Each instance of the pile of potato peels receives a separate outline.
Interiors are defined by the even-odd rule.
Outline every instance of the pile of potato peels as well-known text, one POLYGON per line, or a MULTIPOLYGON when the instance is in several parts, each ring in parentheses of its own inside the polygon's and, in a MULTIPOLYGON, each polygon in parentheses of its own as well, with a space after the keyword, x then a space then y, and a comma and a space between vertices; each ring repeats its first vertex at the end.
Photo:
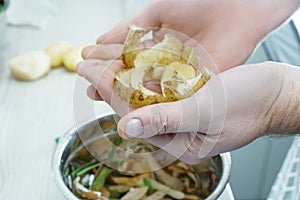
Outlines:
POLYGON ((163 168, 161 167, 163 164, 155 159, 149 152, 153 152, 158 149, 143 140, 133 142, 130 140, 123 140, 116 136, 113 140, 118 140, 118 147, 113 146, 106 151, 99 157, 100 161, 94 159, 90 160, 82 160, 91 156, 86 156, 87 150, 83 151, 72 159, 65 171, 65 177, 66 183, 78 198, 85 200, 115 200, 119 199, 124 200, 171 200, 175 199, 192 200, 200 200, 206 198, 217 186, 219 179, 217 175, 217 171, 210 160, 205 161, 195 166, 186 164, 177 160, 163 168), (144 156, 137 158, 135 154, 143 154, 144 156), (124 158, 124 150, 127 152, 124 158), (159 169, 153 171, 152 169, 159 169))
POLYGON ((139 48, 141 40, 146 33, 145 29, 134 26, 131 26, 124 45, 122 56, 122 60, 124 64, 124 69, 116 73, 114 85, 115 92, 119 95, 121 99, 126 101, 136 107, 140 107, 157 103, 175 101, 189 97, 197 91, 209 80, 211 75, 204 65, 202 68, 207 72, 203 73, 200 73, 198 67, 199 66, 198 59, 193 47, 185 47, 181 41, 174 36, 166 34, 162 42, 158 43, 151 47, 140 50, 139 48), (147 87, 147 83, 159 85, 159 91, 154 91, 147 87))

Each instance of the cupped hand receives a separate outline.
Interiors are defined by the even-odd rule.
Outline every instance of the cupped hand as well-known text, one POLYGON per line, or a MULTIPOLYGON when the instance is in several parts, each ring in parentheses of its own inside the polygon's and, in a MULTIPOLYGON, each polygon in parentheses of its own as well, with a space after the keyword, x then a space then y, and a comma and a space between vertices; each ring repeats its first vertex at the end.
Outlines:
MULTIPOLYGON (((187 1, 177 0, 153 0, 144 9, 130 18, 122 21, 113 28, 98 38, 98 45, 111 44, 123 44, 128 30, 128 25, 135 25, 147 28, 148 31, 153 30, 153 42, 160 41, 166 33, 171 33, 187 43, 195 43, 194 41, 203 46, 208 52, 221 71, 222 71, 241 64, 248 58, 258 43, 267 33, 264 23, 263 17, 259 15, 262 9, 260 3, 255 2, 250 4, 246 2, 237 1, 209 0, 191 0, 187 1), (254 20, 259 16, 261 20, 254 20)), ((88 51, 83 54, 88 57, 88 51)))
MULTIPOLYGON (((224 0, 191 0, 187 1, 177 0, 152 0, 147 6, 138 13, 129 18, 122 21, 113 28, 99 37, 96 45, 85 48, 82 54, 85 59, 90 59, 111 60, 119 57, 121 53, 122 47, 128 31, 128 26, 135 25, 146 28, 148 31, 152 30, 153 39, 144 45, 147 46, 151 45, 161 40, 166 33, 171 33, 175 35, 188 45, 201 45, 208 53, 217 67, 219 72, 221 72, 243 63, 249 57, 256 46, 269 32, 283 23, 296 8, 298 3, 294 0, 289 0, 289 5, 282 1, 271 2, 247 0, 245 1, 234 0, 230 1, 224 0), (275 18, 270 10, 277 11, 279 9, 275 18), (286 9, 280 9, 283 3, 286 9), (273 17, 270 22, 270 17, 273 17)), ((87 93, 91 98, 98 100, 102 100, 94 87, 90 86, 87 93)))
POLYGON ((86 77, 97 89, 102 99, 108 102, 116 112, 122 116, 118 124, 118 131, 121 136, 127 138, 137 137, 144 138, 149 142, 163 149, 187 163, 197 163, 207 158, 222 152, 226 152, 244 146, 265 133, 270 129, 270 125, 274 119, 273 107, 277 102, 283 87, 286 66, 282 68, 282 64, 271 63, 267 63, 239 66, 212 77, 210 81, 194 95, 191 97, 180 101, 147 106, 136 109, 130 106, 119 98, 114 92, 113 87, 114 74, 123 67, 121 61, 109 61, 87 60, 78 65, 78 71, 80 75, 86 77))
MULTIPOLYGON (((265 34, 264 30, 259 30, 259 25, 262 20, 256 21, 245 12, 245 9, 250 9, 246 5, 237 1, 201 0, 191 0, 187 1, 177 0, 153 0, 141 11, 128 19, 123 20, 113 28, 99 37, 97 41, 97 45, 87 47, 83 50, 82 55, 84 59, 97 59, 105 61, 109 61, 120 57, 124 42, 130 25, 134 25, 146 28, 148 32, 152 30, 152 39, 142 43, 146 46, 150 46, 162 40, 166 33, 170 33, 178 37, 188 46, 202 46, 207 52, 219 69, 216 70, 220 72, 242 63, 247 59, 257 44, 265 34), (254 24, 255 21, 255 32, 252 31, 254 24)), ((96 100, 102 100, 94 86, 90 86, 87 92, 88 96, 96 100)), ((254 8, 259 5, 253 4, 254 8)))

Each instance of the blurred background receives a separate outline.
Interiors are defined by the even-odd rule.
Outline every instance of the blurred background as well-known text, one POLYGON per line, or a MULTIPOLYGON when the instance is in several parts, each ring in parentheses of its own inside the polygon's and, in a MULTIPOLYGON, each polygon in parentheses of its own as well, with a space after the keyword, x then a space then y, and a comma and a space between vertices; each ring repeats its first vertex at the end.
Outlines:
MULTIPOLYGON (((77 75, 66 71, 60 68, 52 71, 45 78, 31 83, 14 80, 10 75, 7 65, 9 59, 16 55, 35 50, 42 50, 55 41, 66 41, 75 46, 83 44, 93 44, 99 36, 120 21, 138 11, 146 4, 148 0, 112 0, 108 1, 100 0, 14 0, 6 1, 0 0, 0 119, 0 181, 0 197, 7 199, 18 199, 27 197, 31 199, 46 199, 50 196, 54 199, 63 199, 51 179, 51 171, 50 166, 52 153, 55 146, 54 138, 62 134, 74 124, 73 109, 73 94, 77 79, 77 75), (29 175, 28 171, 36 171, 35 175, 29 175), (28 184, 33 187, 22 187, 28 184)), ((235 199, 255 200, 266 199, 285 158, 294 137, 263 137, 243 148, 232 152, 232 170, 230 183, 235 199)), ((300 66, 300 43, 296 16, 295 21, 291 21, 269 36, 257 49, 247 63, 254 63, 271 60, 284 62, 300 66)), ((109 107, 104 103, 94 103, 94 114, 109 111, 109 107)), ((84 89, 88 84, 85 82, 81 93, 83 101, 88 101, 84 89)))

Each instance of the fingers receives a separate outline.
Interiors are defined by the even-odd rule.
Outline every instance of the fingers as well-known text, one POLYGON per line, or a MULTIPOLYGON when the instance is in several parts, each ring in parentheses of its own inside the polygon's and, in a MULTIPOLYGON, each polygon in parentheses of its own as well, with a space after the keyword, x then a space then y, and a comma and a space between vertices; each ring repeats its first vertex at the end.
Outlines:
POLYGON ((104 45, 100 44, 102 45, 93 45, 85 47, 82 52, 82 57, 85 59, 92 59, 109 60, 113 60, 118 58, 122 55, 121 54, 123 47, 123 45, 119 44, 114 44, 104 45))
MULTIPOLYGON (((114 60, 120 58, 124 46, 121 44, 110 44, 102 45, 104 44, 100 44, 98 45, 93 45, 85 47, 82 51, 82 56, 85 60, 88 59, 111 60, 114 60)), ((140 48, 143 49, 147 48, 154 45, 155 44, 153 40, 149 39, 144 41, 140 44, 140 48)))
POLYGON ((195 152, 190 151, 190 147, 192 144, 197 145, 200 149, 201 145, 201 141, 198 139, 197 141, 191 134, 187 133, 184 133, 180 134, 168 134, 164 135, 154 136, 150 138, 146 138, 145 140, 150 143, 164 150, 173 156, 182 161, 189 164, 196 164, 200 162, 201 160, 197 153, 195 152))
POLYGON ((106 101, 121 117, 134 109, 130 106, 129 106, 127 102, 121 100, 118 95, 114 91, 114 85, 113 87, 114 81, 115 73, 123 68, 123 64, 120 60, 114 61, 109 61, 97 60, 89 59, 91 60, 86 60, 79 63, 76 69, 79 75, 87 79, 92 85, 92 87, 89 87, 87 92, 89 96, 93 99, 106 101))
POLYGON ((224 152, 222 148, 220 148, 220 141, 222 140, 220 135, 214 136, 216 135, 208 135, 200 133, 182 133, 178 134, 171 134, 159 135, 144 139, 154 145, 166 151, 178 159, 186 163, 191 164, 197 164, 202 161, 208 158, 216 155, 220 153, 224 152))
POLYGON ((183 132, 188 132, 190 131, 197 132, 198 128, 198 121, 200 116, 198 110, 196 103, 192 101, 186 102, 188 101, 182 101, 167 103, 159 104, 147 106, 136 110, 123 117, 119 122, 118 127, 118 131, 121 136, 127 138, 137 137, 142 138, 147 138, 151 137, 155 135, 159 135, 168 133, 183 132), (195 116, 195 120, 191 120, 190 116, 195 116))
POLYGON ((141 11, 132 17, 128 19, 122 21, 113 28, 104 34, 99 37, 97 41, 97 44, 110 44, 114 43, 118 44, 123 43, 126 38, 128 30, 129 25, 137 25, 135 26, 146 28, 147 32, 152 31, 152 27, 158 27, 160 24, 160 15, 159 8, 158 8, 152 3, 151 3, 147 6, 141 11))
POLYGON ((82 76, 88 80, 96 89, 97 87, 98 92, 102 99, 106 101, 107 102, 111 102, 112 95, 113 91, 113 87, 114 77, 116 72, 121 70, 123 66, 121 62, 119 61, 110 61, 96 60, 90 59, 92 60, 86 60, 78 64, 77 69, 78 75, 82 76))
POLYGON ((98 100, 99 101, 103 100, 100 96, 96 89, 93 85, 90 85, 87 89, 87 93, 88 97, 94 100, 98 100))

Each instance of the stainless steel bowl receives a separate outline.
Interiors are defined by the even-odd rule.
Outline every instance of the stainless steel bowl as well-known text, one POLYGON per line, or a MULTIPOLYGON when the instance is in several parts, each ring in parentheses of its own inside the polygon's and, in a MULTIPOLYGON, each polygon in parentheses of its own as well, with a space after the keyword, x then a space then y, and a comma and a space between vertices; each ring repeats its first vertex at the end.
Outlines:
MULTIPOLYGON (((58 144, 54 152, 53 156, 52 165, 53 175, 56 183, 59 189, 67 199, 72 200, 79 200, 70 190, 65 183, 63 173, 66 166, 71 159, 82 149, 96 141, 103 140, 108 135, 115 134, 116 132, 118 117, 112 113, 106 113, 98 117, 97 120, 91 120, 81 124, 75 127, 70 130, 63 136, 59 139, 58 144)), ((230 173, 231 165, 231 158, 229 153, 225 153, 217 156, 217 160, 220 161, 216 167, 218 171, 217 172, 220 177, 219 183, 215 189, 206 199, 208 200, 217 199, 221 195, 225 188, 228 182, 230 173)), ((89 153, 93 154, 92 149, 89 153)), ((107 142, 103 143, 100 144, 107 144, 107 142)))
POLYGON ((5 23, 6 25, 5 13, 9 4, 9 1, 8 0, 4 0, 4 4, 3 9, 4 10, 0 11, 0 31, 2 32, 4 31, 5 23))

